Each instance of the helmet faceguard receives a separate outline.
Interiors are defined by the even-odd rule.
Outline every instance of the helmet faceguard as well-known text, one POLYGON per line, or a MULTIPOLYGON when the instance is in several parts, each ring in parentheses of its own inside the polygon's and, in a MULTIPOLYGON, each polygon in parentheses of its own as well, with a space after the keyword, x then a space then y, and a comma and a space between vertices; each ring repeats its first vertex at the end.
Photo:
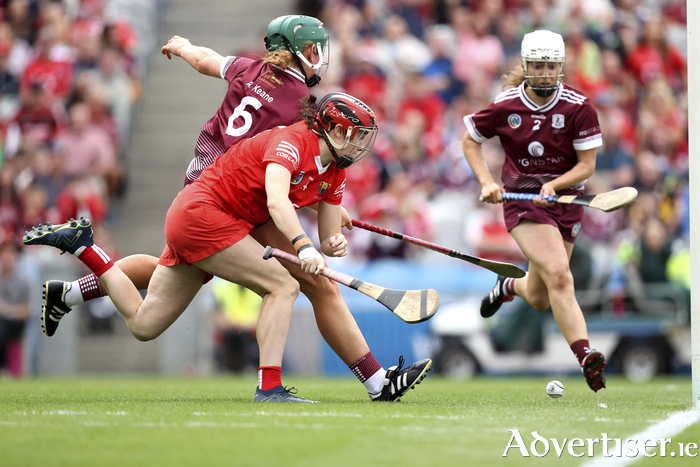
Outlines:
POLYGON ((526 80, 529 87, 540 97, 549 97, 557 90, 564 75, 563 70, 565 59, 565 45, 561 35, 547 30, 538 30, 524 35, 521 46, 521 58, 526 80), (541 79, 554 77, 554 84, 541 83, 541 79), (550 70, 551 66, 555 66, 556 70, 550 70))
POLYGON ((312 77, 305 76, 307 86, 312 87, 319 83, 327 71, 330 53, 328 36, 323 28, 323 24, 317 19, 312 17, 299 15, 289 15, 279 17, 270 22, 265 39, 265 45, 268 51, 281 50, 287 50, 291 53, 300 69, 305 75, 303 63, 315 71, 312 77), (313 53, 318 55, 318 60, 313 63, 304 56, 304 47, 310 43, 313 47, 313 53))
POLYGON ((336 92, 328 95, 319 102, 314 120, 314 131, 318 134, 323 136, 336 162, 337 168, 344 169, 363 158, 371 151, 376 138, 378 129, 374 112, 368 106, 358 99, 347 94, 336 92), (342 127, 344 136, 343 142, 339 144, 334 141, 330 134, 334 132, 336 127, 342 127))

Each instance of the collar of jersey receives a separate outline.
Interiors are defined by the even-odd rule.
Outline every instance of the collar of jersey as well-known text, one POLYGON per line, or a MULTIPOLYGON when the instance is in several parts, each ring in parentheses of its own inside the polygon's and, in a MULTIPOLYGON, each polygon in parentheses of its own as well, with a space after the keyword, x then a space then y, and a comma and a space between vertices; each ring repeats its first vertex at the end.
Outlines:
POLYGON ((290 67, 284 69, 276 65, 271 65, 274 67, 285 73, 289 74, 295 78, 298 79, 303 82, 306 83, 306 81, 301 72, 300 72, 294 68, 290 67))
POLYGON ((325 173, 332 163, 331 161, 328 165, 324 167, 321 162, 321 158, 320 155, 316 155, 318 156, 315 156, 315 161, 318 171, 319 175, 325 173))
POLYGON ((550 110, 554 107, 559 100, 564 87, 562 83, 560 83, 556 92, 553 99, 546 104, 542 106, 538 106, 535 102, 530 99, 525 90, 526 81, 523 81, 519 87, 519 94, 522 102, 529 108, 534 111, 543 112, 550 110))

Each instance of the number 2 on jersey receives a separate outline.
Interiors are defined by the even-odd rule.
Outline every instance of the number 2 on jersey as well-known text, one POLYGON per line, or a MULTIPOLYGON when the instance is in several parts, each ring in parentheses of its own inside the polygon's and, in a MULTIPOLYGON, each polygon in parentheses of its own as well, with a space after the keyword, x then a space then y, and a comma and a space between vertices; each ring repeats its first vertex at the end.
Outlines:
POLYGON ((253 120, 251 113, 244 109, 248 106, 252 106, 254 110, 258 110, 263 105, 256 97, 246 96, 241 101, 239 105, 234 110, 233 114, 229 117, 226 132, 228 135, 236 137, 241 136, 248 132, 252 126, 253 120), (244 122, 242 126, 234 127, 234 122, 239 117, 243 118, 244 122))
MULTIPOLYGON (((533 131, 541 129, 540 128, 540 126, 542 122, 541 120, 535 120, 533 128, 533 131)), ((229 124, 230 126, 230 123, 229 124)))

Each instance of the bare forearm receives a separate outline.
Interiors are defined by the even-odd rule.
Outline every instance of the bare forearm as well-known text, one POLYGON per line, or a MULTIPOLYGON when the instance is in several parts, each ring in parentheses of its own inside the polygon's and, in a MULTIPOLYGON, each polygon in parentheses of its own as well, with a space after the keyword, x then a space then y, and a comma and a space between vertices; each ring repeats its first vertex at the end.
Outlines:
POLYGON ((182 47, 179 52, 179 56, 200 73, 204 72, 202 65, 201 66, 203 60, 209 57, 216 57, 221 55, 209 48, 191 45, 182 47))
POLYGON ((550 183, 553 189, 557 191, 571 187, 589 178, 594 173, 595 167, 583 162, 579 162, 570 170, 551 182, 550 183))
POLYGON ((273 220, 278 229, 287 237, 290 242, 299 235, 305 233, 299 221, 298 217, 292 204, 288 199, 279 199, 277 200, 268 200, 268 209, 273 220))
POLYGON ((481 184, 484 185, 494 182, 485 160, 480 144, 471 139, 467 133, 462 142, 462 147, 464 155, 471 169, 481 184))

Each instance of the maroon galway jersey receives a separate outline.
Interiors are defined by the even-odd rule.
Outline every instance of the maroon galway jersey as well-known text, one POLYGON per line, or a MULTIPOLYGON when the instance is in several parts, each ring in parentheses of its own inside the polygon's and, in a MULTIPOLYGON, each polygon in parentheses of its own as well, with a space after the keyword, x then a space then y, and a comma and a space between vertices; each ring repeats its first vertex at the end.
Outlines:
POLYGON ((292 124, 300 117, 301 109, 299 101, 310 93, 301 72, 291 68, 285 70, 259 60, 229 56, 222 62, 221 77, 229 81, 229 86, 221 106, 216 113, 203 127, 196 144, 195 155, 187 170, 187 178, 192 181, 196 180, 204 169, 211 164, 228 149, 240 141, 254 136, 263 131, 279 126, 287 126, 292 124))
MULTIPOLYGON (((602 138, 597 113, 587 97, 579 91, 562 83, 549 103, 540 107, 527 96, 524 81, 520 86, 501 92, 487 109, 465 116, 464 121, 471 136, 477 143, 482 143, 495 136, 499 137, 506 156, 502 171, 502 182, 507 190, 513 192, 539 192, 542 185, 564 174, 578 163, 576 150, 586 150, 602 146, 602 138)), ((582 191, 585 180, 578 184, 557 192, 561 195, 582 191)))

